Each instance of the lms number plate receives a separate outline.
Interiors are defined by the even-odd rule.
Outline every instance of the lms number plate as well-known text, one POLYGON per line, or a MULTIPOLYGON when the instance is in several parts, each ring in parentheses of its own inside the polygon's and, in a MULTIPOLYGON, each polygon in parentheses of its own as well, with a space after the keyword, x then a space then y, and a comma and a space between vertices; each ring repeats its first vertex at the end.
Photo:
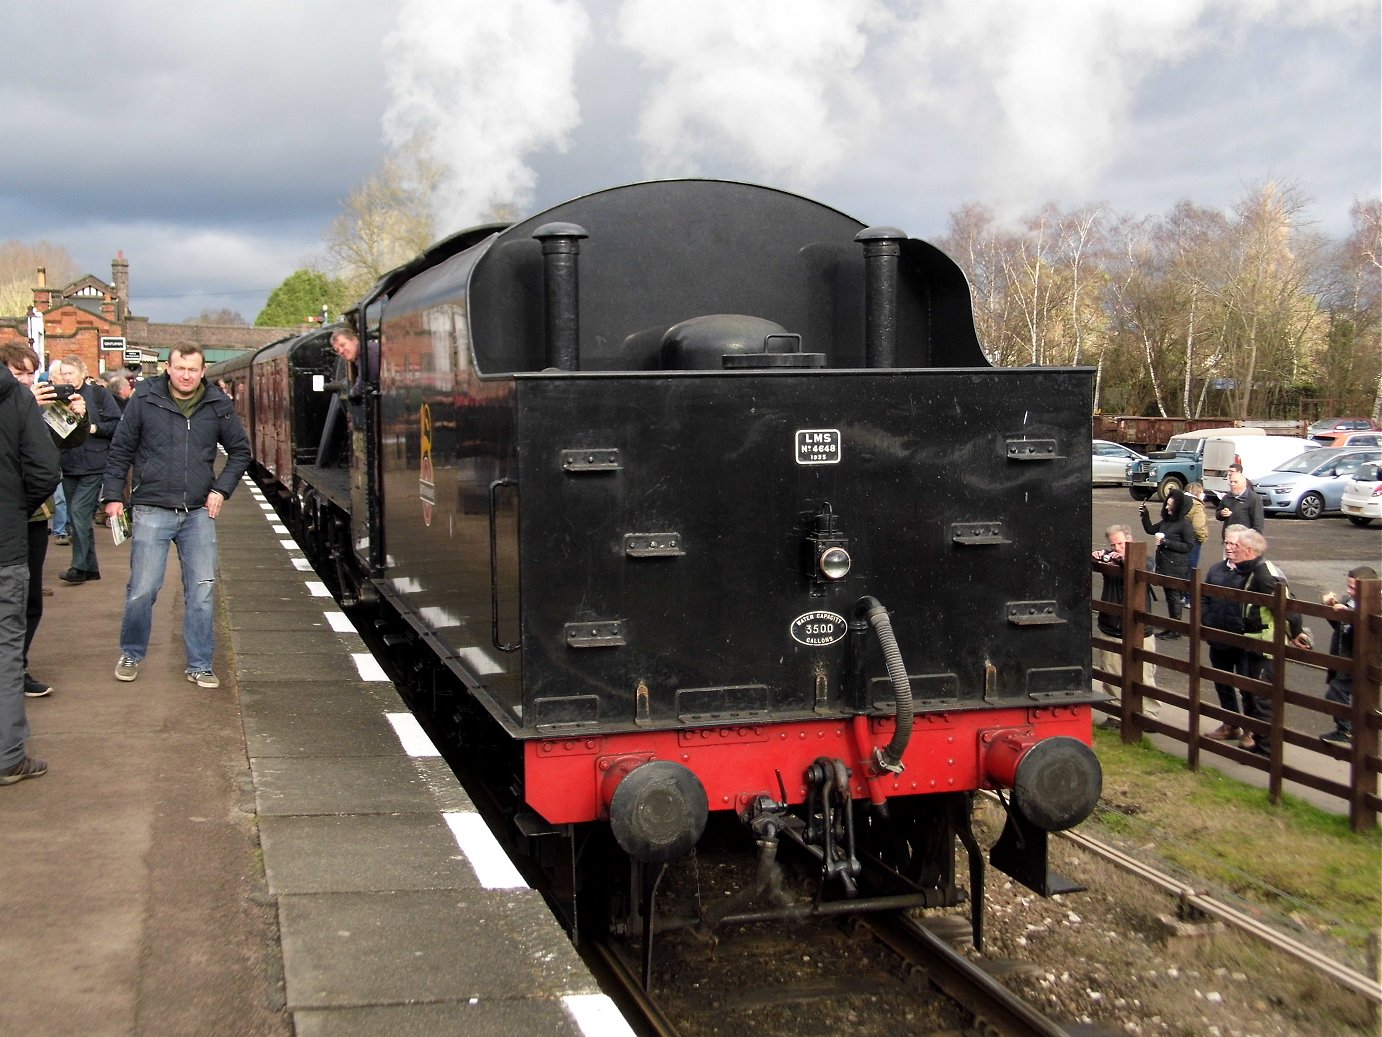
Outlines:
POLYGON ((796 460, 799 465, 839 464, 841 457, 841 435, 838 429, 810 429, 796 431, 796 460))

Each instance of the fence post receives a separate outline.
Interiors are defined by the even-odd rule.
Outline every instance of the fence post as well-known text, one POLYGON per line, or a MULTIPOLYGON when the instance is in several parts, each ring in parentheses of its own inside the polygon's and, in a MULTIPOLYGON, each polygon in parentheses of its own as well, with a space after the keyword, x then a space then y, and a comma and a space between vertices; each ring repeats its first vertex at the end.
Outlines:
POLYGON ((1287 584, 1283 579, 1276 584, 1272 606, 1274 624, 1270 654, 1272 673, 1270 696, 1271 710, 1268 722, 1268 736, 1271 750, 1268 762, 1268 786, 1270 802, 1279 803, 1282 791, 1284 763, 1284 719, 1286 664, 1285 646, 1289 633, 1287 584))
POLYGON ((1122 656, 1121 739, 1125 744, 1140 740, 1141 732, 1131 721, 1134 714, 1141 712, 1142 700, 1140 689, 1145 677, 1145 662, 1136 655, 1145 641, 1145 625, 1137 616, 1138 610, 1145 610, 1147 593, 1146 577, 1147 545, 1141 541, 1130 540, 1125 550, 1123 584, 1121 658, 1122 656))
POLYGON ((1382 580, 1359 580, 1355 606, 1352 667, 1353 674, 1352 719, 1353 738, 1350 760, 1350 826, 1353 831, 1360 832, 1376 827, 1378 821, 1377 810, 1368 803, 1369 792, 1375 792, 1377 780, 1367 767, 1367 758, 1378 754, 1381 731, 1369 722, 1379 707, 1379 659, 1382 655, 1382 580))

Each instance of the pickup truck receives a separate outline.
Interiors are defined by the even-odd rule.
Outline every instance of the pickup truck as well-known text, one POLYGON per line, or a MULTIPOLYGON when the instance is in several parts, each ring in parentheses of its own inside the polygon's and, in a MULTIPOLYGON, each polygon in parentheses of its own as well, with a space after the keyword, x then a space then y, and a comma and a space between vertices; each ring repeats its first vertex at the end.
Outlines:
POLYGON ((1235 427, 1220 427, 1192 431, 1173 437, 1164 450, 1151 453, 1146 460, 1135 462, 1128 469, 1130 495, 1134 500, 1145 501, 1157 495, 1164 501, 1172 488, 1183 489, 1189 482, 1203 482, 1203 459, 1206 441, 1214 437, 1245 435, 1265 435, 1264 430, 1235 427))

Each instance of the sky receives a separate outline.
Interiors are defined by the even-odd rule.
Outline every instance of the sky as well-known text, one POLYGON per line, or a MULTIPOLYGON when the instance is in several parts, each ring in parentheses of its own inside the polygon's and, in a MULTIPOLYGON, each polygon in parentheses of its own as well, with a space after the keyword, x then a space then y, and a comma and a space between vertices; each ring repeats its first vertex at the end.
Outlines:
POLYGON ((107 277, 117 250, 129 259, 132 311, 157 321, 181 321, 206 309, 231 308, 252 322, 272 289, 299 267, 325 264, 324 234, 347 196, 399 149, 420 143, 449 172, 438 195, 439 237, 485 219, 497 204, 527 215, 589 191, 652 177, 709 176, 767 184, 808 195, 869 224, 890 224, 927 240, 944 235, 950 213, 977 202, 1014 221, 1050 202, 1066 210, 1101 203, 1130 216, 1166 214, 1179 200, 1226 210, 1268 179, 1294 184, 1317 231, 1339 239, 1349 234, 1351 204, 1382 194, 1382 18, 1376 0, 544 0, 245 0, 209 6, 172 0, 51 0, 6 11, 6 56, 0 80, 0 238, 65 246, 83 272, 107 277))

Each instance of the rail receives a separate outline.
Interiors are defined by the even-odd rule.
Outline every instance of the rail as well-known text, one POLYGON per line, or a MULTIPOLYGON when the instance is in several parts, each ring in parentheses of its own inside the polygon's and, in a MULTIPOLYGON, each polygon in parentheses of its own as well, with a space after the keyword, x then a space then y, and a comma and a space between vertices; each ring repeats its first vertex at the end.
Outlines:
POLYGON ((905 959, 923 965, 928 979, 935 987, 975 1015, 977 1031, 1006 1037, 1068 1037, 1070 1030, 1044 1015, 953 949, 946 941, 929 930, 924 923, 901 915, 874 915, 859 920, 880 940, 905 959))
MULTIPOLYGON (((1327 606, 1288 597, 1282 584, 1273 596, 1204 584, 1197 570, 1186 580, 1147 571, 1146 543, 1128 543, 1121 605, 1095 600, 1095 611, 1120 616, 1123 638, 1114 641, 1094 632, 1093 646, 1120 656, 1122 676, 1095 668, 1093 678, 1121 689, 1121 704, 1116 703, 1124 742, 1134 742, 1144 733, 1155 733, 1186 744, 1188 767, 1197 771, 1206 753, 1267 773, 1269 798, 1278 803, 1286 780, 1344 801, 1353 831, 1377 828, 1382 799, 1378 793, 1382 717, 1379 713, 1379 686, 1382 676, 1382 581, 1359 581, 1352 656, 1338 656, 1289 644, 1285 623, 1277 623, 1270 643, 1202 625, 1202 598, 1208 596, 1267 607, 1280 617, 1288 612, 1329 619, 1336 614, 1327 606), (1271 662, 1268 680, 1255 680, 1201 663, 1201 645, 1212 643, 1258 652, 1271 662), (1351 706, 1327 701, 1322 694, 1323 678, 1310 690, 1288 686, 1288 662, 1354 675, 1351 706), (1203 687, 1225 684, 1270 705, 1270 721, 1265 723, 1203 700, 1203 687), (1352 744, 1338 744, 1286 725, 1285 706, 1330 722, 1338 716, 1352 721, 1352 744), (1270 752, 1264 755, 1207 738, 1200 730, 1202 718, 1241 728, 1267 738, 1270 752), (1286 762, 1285 745, 1295 746, 1347 764, 1347 782, 1286 762), (1173 620, 1145 609, 1148 587, 1168 588, 1189 594, 1185 620, 1173 620), (1147 626, 1178 631, 1188 639, 1188 658, 1184 660, 1144 648, 1147 626), (1144 714, 1142 705, 1147 698, 1184 710, 1188 716, 1184 729, 1144 714), (1148 664, 1186 676, 1186 693, 1147 683, 1148 664)), ((1108 577, 1120 576, 1120 567, 1095 561, 1093 571, 1108 577)))

